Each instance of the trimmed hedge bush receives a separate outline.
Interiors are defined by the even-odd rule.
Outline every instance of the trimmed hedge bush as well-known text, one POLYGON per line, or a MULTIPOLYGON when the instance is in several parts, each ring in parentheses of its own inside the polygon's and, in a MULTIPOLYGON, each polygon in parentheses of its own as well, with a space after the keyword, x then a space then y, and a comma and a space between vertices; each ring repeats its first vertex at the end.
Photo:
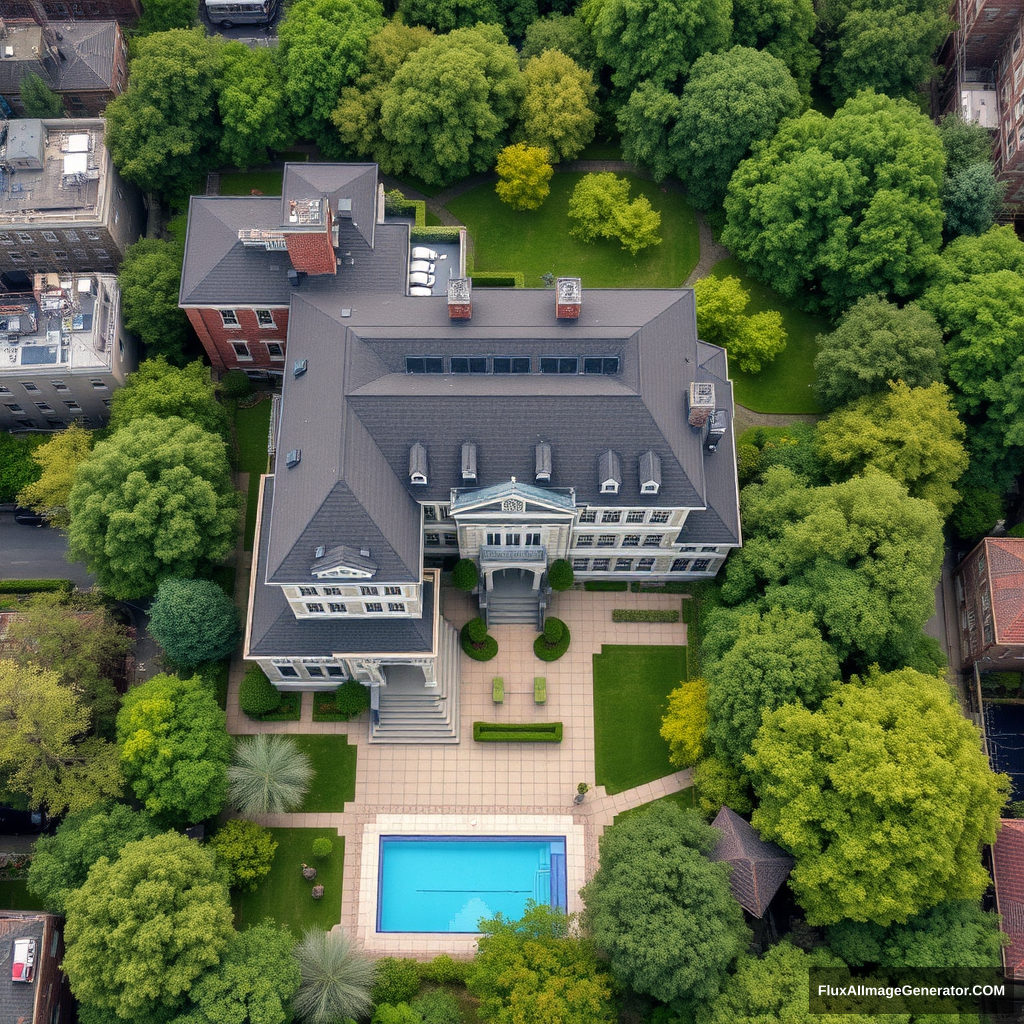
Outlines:
POLYGON ((485 621, 481 617, 477 617, 466 623, 465 630, 466 636, 472 643, 477 644, 483 643, 487 635, 487 630, 485 621))
POLYGON ((482 619, 478 618, 466 623, 460 633, 460 641, 463 652, 473 659, 482 662, 490 660, 495 657, 498 651, 497 641, 486 632, 486 627, 482 619), (479 633, 479 628, 476 623, 483 625, 483 638, 477 641, 473 639, 473 633, 479 633))
POLYGON ((544 632, 537 637, 534 643, 534 653, 541 661, 550 662, 555 661, 564 655, 568 649, 571 640, 570 631, 563 621, 554 617, 548 617, 545 623, 544 632), (549 641, 549 635, 555 638, 549 641))
POLYGON ((479 577, 477 565, 473 559, 464 558, 457 562, 452 573, 452 584, 458 589, 465 591, 472 591, 477 585, 479 577))
POLYGON ((221 378, 219 384, 219 390, 227 398, 241 399, 250 395, 253 389, 252 381, 244 371, 237 369, 233 369, 226 372, 221 378))
POLYGON ((250 664, 247 668, 239 689, 239 704, 242 710, 248 717, 259 720, 279 709, 282 703, 282 694, 267 677, 258 664, 250 664))
POLYGON ((596 592, 624 592, 628 590, 628 585, 626 581, 599 580, 584 581, 583 587, 585 591, 596 592))
POLYGON ((562 722, 548 723, 529 723, 519 724, 474 722, 473 731, 474 740, 481 742, 561 742, 563 731, 562 722))
POLYGON ((558 592, 564 591, 572 587, 575 580, 573 570, 569 561, 565 559, 557 559, 550 566, 548 572, 548 583, 552 590, 558 592))
POLYGON ((74 589, 75 584, 71 580, 63 579, 26 579, 24 580, 0 580, 0 594, 22 594, 52 592, 60 592, 68 594, 74 589))
POLYGON ((301 693, 292 691, 281 694, 281 703, 277 710, 262 716, 259 720, 266 722, 291 721, 299 721, 301 716, 301 703, 302 697, 301 693))
POLYGON ((460 228, 452 226, 416 226, 411 231, 411 241, 416 242, 436 241, 440 242, 455 243, 459 241, 460 228))
POLYGON ((331 840, 325 837, 320 837, 313 840, 312 847, 312 856, 319 859, 325 858, 331 855, 333 848, 331 840))
POLYGON ((676 623, 681 619, 679 610, 657 609, 613 609, 612 616, 613 622, 641 622, 664 623, 676 623))
POLYGON ((372 994, 372 1001, 375 1006, 385 1003, 394 1004, 407 1003, 418 994, 420 983, 418 962, 410 958, 385 957, 376 961, 372 994))
POLYGON ((325 722, 332 721, 348 721, 370 708, 371 697, 369 688, 354 680, 348 680, 333 691, 320 691, 314 693, 313 720, 325 722))
POLYGON ((423 980, 441 985, 460 984, 465 984, 466 979, 473 968, 473 962, 465 960, 456 960, 448 954, 440 954, 433 959, 427 962, 419 964, 420 975, 423 980))
POLYGON ((416 228, 422 228, 426 226, 426 204, 424 200, 414 200, 406 198, 400 190, 394 189, 385 193, 385 214, 393 216, 404 216, 413 215, 416 228))
POLYGON ((485 287, 508 287, 521 288, 525 287, 525 280, 523 272, 474 272, 469 275, 474 286, 485 287))
POLYGON ((660 585, 648 584, 635 581, 630 586, 631 592, 637 593, 691 594, 694 584, 692 583, 670 581, 660 585))

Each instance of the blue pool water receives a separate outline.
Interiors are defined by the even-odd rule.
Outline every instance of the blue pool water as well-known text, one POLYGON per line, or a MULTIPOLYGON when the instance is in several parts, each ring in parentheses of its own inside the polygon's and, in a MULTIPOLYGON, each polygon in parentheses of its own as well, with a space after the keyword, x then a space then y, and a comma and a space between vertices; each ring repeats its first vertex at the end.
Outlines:
POLYGON ((501 912, 508 920, 521 917, 528 900, 566 909, 565 837, 461 837, 381 836, 380 845, 377 923, 378 932, 478 932, 478 921, 501 912))

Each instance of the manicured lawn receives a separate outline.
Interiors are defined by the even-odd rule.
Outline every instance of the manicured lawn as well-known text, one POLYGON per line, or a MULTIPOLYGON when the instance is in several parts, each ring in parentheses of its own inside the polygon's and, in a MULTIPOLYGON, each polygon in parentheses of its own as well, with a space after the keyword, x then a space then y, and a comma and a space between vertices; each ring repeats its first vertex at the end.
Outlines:
POLYGON ((738 403, 746 408, 763 413, 822 413, 813 393, 814 373, 813 362, 817 351, 816 336, 831 331, 831 325, 826 318, 803 313, 775 293, 746 274, 739 260, 731 258, 715 264, 711 274, 718 277, 732 276, 739 278, 751 295, 747 313, 771 310, 780 311, 789 341, 782 354, 756 374, 743 373, 735 364, 730 364, 730 373, 735 385, 735 396, 738 403))
POLYGON ((669 745, 659 734, 668 694, 687 678, 687 647, 666 645, 603 645, 600 653, 593 656, 596 783, 605 786, 608 794, 615 794, 670 774, 674 771, 669 762, 669 745))
POLYGON ((246 512, 244 548, 252 551, 256 518, 260 475, 267 471, 268 463, 267 446, 272 402, 263 401, 249 408, 238 408, 235 417, 235 426, 240 456, 240 470, 249 473, 249 482, 246 512))
POLYGON ((697 809, 696 790, 692 786, 683 790, 658 799, 649 803, 624 811, 614 817, 613 824, 617 824, 626 818, 656 804, 673 804, 683 809, 697 809))
POLYGON ((268 172, 241 172, 221 174, 220 179, 220 195, 249 195, 256 190, 268 196, 279 197, 282 193, 283 171, 270 171, 268 172))
POLYGON ((233 901, 236 928, 258 924, 266 917, 271 917, 279 924, 288 926, 298 938, 308 927, 329 930, 340 921, 344 860, 344 839, 332 828, 271 828, 278 845, 271 871, 254 892, 235 894, 233 901), (329 858, 314 860, 312 854, 312 842, 321 836, 330 839, 334 847, 329 858), (301 872, 303 863, 311 864, 318 871, 314 882, 305 881, 301 872), (322 884, 326 892, 320 900, 312 899, 311 890, 314 884, 322 884))
POLYGON ((449 203, 447 209, 467 226, 475 245, 474 271, 523 271, 526 287, 542 287, 541 275, 580 276, 584 287, 679 287, 699 260, 699 243, 695 215, 681 194, 662 191, 659 185, 629 176, 632 199, 641 194, 646 195, 655 209, 662 213, 661 243, 633 257, 611 239, 588 244, 569 236, 568 202, 573 189, 583 175, 556 173, 551 181, 551 194, 539 211, 518 212, 499 201, 492 184, 483 184, 449 203))
POLYGON ((348 745, 345 735, 296 735, 292 737, 298 746, 311 757, 316 776, 299 812, 343 812, 345 802, 354 802, 357 747, 348 745))
POLYGON ((44 910, 42 900, 30 894, 27 887, 27 879, 17 879, 8 881, 0 881, 0 901, 5 909, 16 910, 44 910))

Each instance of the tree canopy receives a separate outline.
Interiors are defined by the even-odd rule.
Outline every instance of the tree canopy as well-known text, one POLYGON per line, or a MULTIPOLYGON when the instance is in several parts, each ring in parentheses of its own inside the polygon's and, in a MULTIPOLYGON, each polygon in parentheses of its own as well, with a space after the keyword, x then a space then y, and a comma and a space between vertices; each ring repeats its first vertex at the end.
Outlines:
POLYGON ((232 744, 225 728, 225 716, 208 685, 199 677, 185 679, 160 673, 132 689, 125 697, 117 719, 117 732, 122 769, 136 796, 155 819, 169 825, 193 824, 217 813, 225 801, 227 790, 227 765, 232 744))
POLYGON ((749 293, 737 278, 710 275, 696 281, 694 288, 697 311, 698 334, 705 341, 725 347, 742 371, 753 373, 760 371, 764 363, 770 362, 785 349, 787 338, 780 313, 773 309, 750 314, 745 313, 749 300, 749 293))
POLYGON ((31 808, 44 808, 52 815, 81 811, 103 799, 121 795, 121 781, 116 746, 91 734, 91 712, 70 688, 61 685, 56 672, 29 664, 22 666, 11 660, 0 660, 0 777, 6 790, 25 794, 31 808))
POLYGON ((838 480, 874 467, 905 485, 910 496, 930 501, 946 519, 959 498, 954 486, 967 468, 968 459, 963 443, 965 429, 952 405, 950 393, 944 384, 934 383, 928 387, 912 388, 901 382, 891 384, 888 394, 866 396, 833 413, 817 425, 819 451, 838 480))
POLYGON ((505 147, 498 155, 496 170, 499 178, 495 191, 501 200, 516 210, 538 209, 550 193, 549 182, 553 172, 548 151, 544 148, 519 143, 505 147))
POLYGON ((17 500, 20 505, 30 507, 44 516, 50 525, 59 528, 66 528, 70 520, 67 504, 77 467, 91 455, 93 440, 93 432, 73 423, 32 451, 31 456, 41 469, 41 474, 38 479, 26 485, 18 494, 17 500))
POLYGON ((517 921, 506 921, 501 916, 479 923, 483 933, 467 984, 469 989, 481 1002, 479 1013, 482 1020, 505 1024, 526 1024, 530 1021, 543 1021, 562 1024, 608 1024, 617 1018, 613 1008, 611 978, 600 968, 592 941, 572 934, 571 923, 562 912, 530 901, 523 917, 517 921))
POLYGON ((20 81, 18 88, 25 118, 62 118, 67 116, 63 100, 60 95, 53 91, 39 75, 29 71, 20 81))
POLYGON ((118 278, 125 327, 141 339, 150 357, 163 357, 178 366, 184 362, 184 346, 188 336, 188 322, 184 311, 178 307, 183 251, 179 243, 147 238, 135 242, 127 248, 118 278))
POLYGON ((635 255, 644 248, 660 244, 662 240, 657 233, 661 223, 661 215, 653 209, 644 195, 629 201, 630 183, 610 172, 586 174, 575 186, 569 201, 568 215, 573 224, 569 233, 587 242, 593 242, 600 238, 618 239, 623 250, 635 255))
POLYGON ((106 106, 106 143, 121 174, 147 191, 167 193, 187 175, 208 169, 215 157, 221 128, 215 113, 217 85, 221 72, 221 40, 207 37, 202 29, 177 28, 136 39, 128 89, 106 106))
POLYGON ((147 597, 166 576, 192 576, 199 565, 221 559, 233 548, 237 533, 239 497, 232 485, 224 440, 179 417, 141 416, 115 432, 110 438, 97 444, 90 459, 79 467, 68 503, 71 519, 68 535, 72 557, 85 560, 103 588, 117 598, 147 597))
POLYGON ((84 884, 67 896, 66 951, 62 965, 76 1000, 134 1022, 182 1005, 199 976, 222 960, 232 933, 232 913, 228 892, 212 851, 179 834, 170 832, 125 844, 115 862, 102 856, 92 867, 84 884))
POLYGON ((964 234, 978 235, 990 228, 1004 198, 1006 184, 996 180, 991 156, 992 140, 988 130, 977 122, 964 120, 958 113, 949 113, 939 121, 939 129, 946 157, 946 165, 943 178, 942 203, 945 216, 944 230, 948 239, 964 234))
POLYGON ((471 28, 463 28, 434 39, 412 52, 399 67, 383 93, 380 109, 380 165, 387 174, 413 173, 431 184, 446 184, 477 171, 490 170, 508 139, 510 125, 518 111, 523 89, 517 55, 498 26, 482 24, 471 28), (436 102, 439 95, 446 97, 443 104, 436 102))
POLYGON ((571 57, 557 50, 550 49, 527 60, 523 70, 524 95, 520 109, 521 127, 516 137, 530 145, 545 148, 553 161, 575 159, 593 139, 598 120, 596 109, 597 90, 591 72, 583 68, 571 57))
POLYGON ((690 767, 698 762, 704 752, 708 724, 707 685, 702 678, 683 682, 669 693, 665 712, 659 734, 670 744, 670 763, 678 768, 690 767))
POLYGON ((425 26, 440 33, 446 33, 458 28, 470 28, 479 23, 502 24, 502 18, 496 0, 399 0, 398 10, 405 22, 411 25, 425 26))
POLYGON ((922 626, 934 612, 934 593, 942 558, 941 518, 932 503, 909 497, 904 487, 888 476, 870 468, 863 476, 825 487, 809 487, 789 469, 778 467, 765 471, 763 483, 748 486, 741 494, 745 547, 730 559, 722 594, 733 604, 763 596, 765 602, 812 613, 827 642, 837 651, 841 661, 863 666, 876 661, 887 667, 902 665, 917 642, 922 626))
POLYGON ((217 103, 223 130, 220 142, 222 158, 231 166, 244 168, 269 162, 269 151, 282 149, 290 143, 292 136, 283 68, 276 48, 251 48, 238 41, 224 43, 222 53, 223 69, 218 91, 217 103))
POLYGON ((980 858, 981 845, 993 841, 1009 780, 992 772, 983 753, 975 726, 963 717, 943 679, 904 669, 885 674, 875 669, 826 698, 817 712, 792 704, 768 713, 746 761, 760 802, 752 821, 763 837, 778 842, 797 859, 788 883, 811 924, 834 924, 844 919, 888 926, 949 899, 977 899, 990 883, 980 858))
POLYGON ((944 156, 936 127, 910 102, 865 92, 846 102, 830 120, 814 110, 782 123, 772 141, 754 147, 754 154, 736 168, 725 201, 727 223, 721 239, 759 278, 786 297, 796 298, 806 306, 839 313, 865 294, 882 293, 908 298, 919 292, 931 270, 942 239, 941 181, 944 156))
POLYGON ((596 946, 608 956, 615 979, 637 991, 678 1007, 708 1001, 717 995, 727 971, 748 943, 749 935, 728 884, 728 867, 706 859, 720 837, 718 831, 705 824, 696 811, 684 811, 673 805, 655 804, 616 823, 600 839, 600 867, 581 893, 586 905, 586 920, 596 946))
POLYGON ((933 316, 916 303, 910 302, 901 307, 877 295, 863 297, 844 313, 835 329, 829 334, 817 337, 818 353, 815 359, 816 382, 815 388, 817 399, 826 410, 831 410, 863 396, 885 391, 889 381, 903 381, 912 388, 925 387, 943 377, 944 353, 941 329, 933 316))
POLYGON ((140 33, 147 34, 175 29, 189 29, 198 23, 198 0, 149 0, 143 10, 143 15, 138 26, 140 33))
POLYGON ((174 665, 190 670, 202 663, 229 657, 241 634, 238 612, 233 602, 216 583, 208 580, 183 579, 170 577, 161 583, 150 612, 149 630, 174 665))
POLYGON ((558 50, 575 61, 579 66, 593 71, 597 62, 593 40, 589 29, 582 19, 576 15, 551 13, 534 21, 527 27, 520 51, 522 57, 527 59, 541 55, 546 50, 558 50))
POLYGON ((819 63, 819 54, 812 41, 816 20, 813 0, 733 0, 733 42, 739 45, 766 51, 785 63, 805 94, 809 92, 811 77, 819 63))

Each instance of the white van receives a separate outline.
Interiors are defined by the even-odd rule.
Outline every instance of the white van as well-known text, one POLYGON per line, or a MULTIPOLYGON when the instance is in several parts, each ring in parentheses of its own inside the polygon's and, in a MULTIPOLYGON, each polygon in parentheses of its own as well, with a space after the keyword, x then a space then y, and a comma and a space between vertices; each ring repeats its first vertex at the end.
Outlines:
POLYGON ((270 23, 277 14, 278 0, 205 0, 206 13, 211 23, 226 29, 236 25, 247 24, 265 25, 270 23))

